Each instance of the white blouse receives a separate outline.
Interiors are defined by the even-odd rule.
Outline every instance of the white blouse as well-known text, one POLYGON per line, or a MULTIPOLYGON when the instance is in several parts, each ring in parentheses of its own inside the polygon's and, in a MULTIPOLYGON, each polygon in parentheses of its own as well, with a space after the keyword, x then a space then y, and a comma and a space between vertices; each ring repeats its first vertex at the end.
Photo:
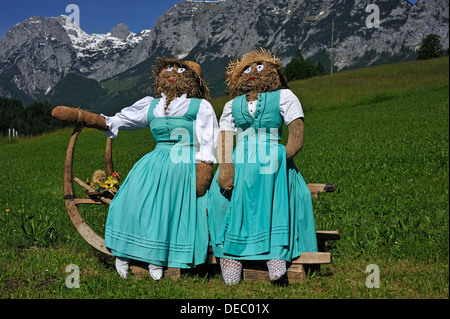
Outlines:
MULTIPOLYGON (((218 124, 214 110, 211 104, 205 100, 201 101, 195 124, 197 138, 199 145, 199 151, 196 155, 196 160, 208 163, 216 163, 214 152, 216 144, 218 124)), ((105 119, 110 131, 104 132, 107 137, 115 138, 118 134, 119 129, 126 130, 135 130, 143 128, 148 128, 147 117, 148 111, 153 97, 148 96, 136 102, 131 106, 123 109, 113 117, 109 117, 101 114, 105 119)), ((185 94, 177 98, 171 102, 165 111, 166 97, 163 93, 162 97, 155 107, 153 113, 155 117, 176 116, 181 116, 185 115, 190 105, 191 99, 185 94)))
MULTIPOLYGON (((288 125, 296 119, 300 118, 304 118, 303 110, 300 102, 296 95, 292 91, 288 89, 282 89, 280 93, 280 113, 284 120, 286 125, 288 125)), ((233 99, 225 104, 222 115, 219 122, 220 123, 220 127, 219 131, 231 131, 236 132, 237 130, 235 124, 234 118, 232 115, 232 105, 233 99)), ((249 102, 247 107, 249 112, 253 117, 255 112, 257 104, 257 101, 251 101, 253 102, 249 102)))

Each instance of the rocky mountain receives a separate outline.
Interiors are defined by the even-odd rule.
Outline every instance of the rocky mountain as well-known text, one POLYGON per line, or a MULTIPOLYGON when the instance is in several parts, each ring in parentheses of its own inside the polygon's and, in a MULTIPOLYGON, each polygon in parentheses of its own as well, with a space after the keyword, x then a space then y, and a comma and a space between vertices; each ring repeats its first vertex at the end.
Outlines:
POLYGON ((17 24, 6 33, 0 43, 0 96, 13 97, 20 93, 35 99, 43 98, 54 86, 68 74, 74 73, 90 79, 101 80, 109 78, 130 68, 146 59, 148 55, 144 55, 139 61, 139 55, 133 54, 135 48, 145 38, 149 36, 150 31, 144 31, 138 34, 132 34, 124 24, 120 24, 106 34, 95 34, 89 35, 79 28, 73 21, 63 15, 56 18, 33 17, 17 24))
MULTIPOLYGON (((447 0, 420 0, 414 4, 407 0, 376 0, 223 0, 219 1, 185 1, 178 3, 159 18, 152 29, 132 34, 124 24, 120 24, 107 34, 87 34, 64 16, 53 18, 34 17, 19 23, 8 31, 0 42, 0 96, 39 99, 56 93, 52 90, 67 74, 74 73, 83 77, 100 81, 109 91, 109 95, 120 95, 116 87, 125 87, 134 94, 130 99, 149 93, 149 77, 151 64, 156 56, 162 55, 194 60, 202 65, 205 78, 210 83, 214 95, 224 95, 224 70, 230 59, 234 59, 251 50, 261 47, 269 49, 287 64, 298 48, 302 50, 303 56, 315 62, 319 61, 330 71, 330 56, 333 51, 333 71, 415 59, 418 46, 425 36, 432 33, 440 35, 444 50, 449 47, 449 8, 447 0), (372 12, 365 10, 370 3, 374 3, 379 7, 380 24, 378 28, 369 28, 365 21, 372 12), (333 24, 334 40, 332 51, 331 38, 333 24)), ((107 102, 104 107, 113 109, 125 106, 107 102)))
POLYGON ((223 0, 219 2, 206 2, 186 1, 178 4, 163 15, 153 29, 154 35, 160 41, 165 41, 165 47, 169 47, 172 53, 180 58, 188 57, 204 63, 216 59, 237 57, 255 48, 266 47, 282 58, 284 64, 288 63, 298 47, 302 50, 304 57, 316 61, 320 61, 330 69, 331 37, 334 20, 334 67, 337 71, 358 66, 365 66, 415 58, 418 46, 423 38, 430 33, 440 34, 444 49, 449 47, 448 33, 449 11, 448 0, 420 1, 414 5, 406 0, 395 1, 389 0, 368 1, 360 0, 237 0, 223 0), (380 28, 370 28, 366 27, 366 20, 371 13, 365 11, 369 3, 376 3, 380 11, 380 28))

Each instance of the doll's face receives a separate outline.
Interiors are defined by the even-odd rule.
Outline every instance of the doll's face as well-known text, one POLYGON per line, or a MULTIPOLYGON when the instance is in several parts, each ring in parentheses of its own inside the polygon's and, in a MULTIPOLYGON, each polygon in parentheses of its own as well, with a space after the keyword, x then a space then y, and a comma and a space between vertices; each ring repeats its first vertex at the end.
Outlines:
POLYGON ((195 76, 193 71, 180 65, 167 65, 159 74, 159 85, 162 93, 169 95, 173 95, 180 96, 184 94, 191 94, 199 89, 199 85, 198 81, 195 76))
POLYGON ((276 68, 270 64, 265 62, 254 62, 245 68, 237 82, 236 88, 239 93, 238 95, 249 94, 254 94, 275 91, 281 88, 281 82, 277 72, 276 68))

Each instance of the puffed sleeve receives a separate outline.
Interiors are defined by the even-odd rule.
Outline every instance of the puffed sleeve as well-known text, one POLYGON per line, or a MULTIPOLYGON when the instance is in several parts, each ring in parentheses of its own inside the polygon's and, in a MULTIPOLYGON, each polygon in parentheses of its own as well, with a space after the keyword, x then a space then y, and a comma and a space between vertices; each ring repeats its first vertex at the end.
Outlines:
POLYGON ((220 126, 219 131, 229 131, 236 132, 236 128, 234 118, 232 114, 232 100, 225 104, 222 114, 220 118, 219 123, 220 126))
POLYGON ((135 130, 147 127, 147 114, 150 104, 153 98, 148 96, 136 102, 131 106, 127 107, 123 109, 118 113, 114 116, 110 117, 100 114, 105 118, 109 131, 103 131, 107 137, 113 138, 117 137, 119 130, 135 130))
POLYGON ((196 120, 196 129, 197 139, 200 145, 199 151, 196 155, 196 160, 208 163, 217 163, 214 153, 216 145, 218 126, 216 115, 212 106, 207 100, 203 100, 200 105, 196 120))
POLYGON ((281 114, 284 119, 286 126, 296 119, 300 118, 304 118, 304 113, 300 102, 296 95, 292 91, 288 89, 282 89, 280 97, 280 110, 281 114))

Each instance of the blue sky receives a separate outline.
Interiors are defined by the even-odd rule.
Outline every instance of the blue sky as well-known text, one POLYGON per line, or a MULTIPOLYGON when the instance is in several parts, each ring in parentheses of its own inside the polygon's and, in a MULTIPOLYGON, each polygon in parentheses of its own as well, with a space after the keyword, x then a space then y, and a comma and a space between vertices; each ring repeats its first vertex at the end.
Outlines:
POLYGON ((0 39, 5 34, 8 29, 13 27, 17 23, 27 19, 32 16, 55 17, 64 14, 69 15, 70 12, 66 13, 66 7, 70 4, 77 4, 80 10, 80 25, 83 30, 89 34, 96 33, 107 33, 115 26, 120 23, 125 23, 129 28, 131 32, 137 33, 145 29, 152 29, 155 22, 161 15, 175 4, 182 0, 72 0, 1 0, 0 5, 0 39))

